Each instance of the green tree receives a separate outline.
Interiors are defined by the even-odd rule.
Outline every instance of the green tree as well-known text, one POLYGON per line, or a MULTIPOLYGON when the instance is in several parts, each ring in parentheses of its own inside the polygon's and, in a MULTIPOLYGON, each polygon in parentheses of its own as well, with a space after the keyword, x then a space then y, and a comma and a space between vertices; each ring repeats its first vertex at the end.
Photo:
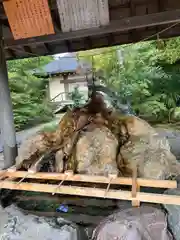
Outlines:
POLYGON ((73 102, 73 107, 79 107, 83 102, 84 98, 83 94, 81 94, 80 90, 79 92, 79 88, 77 85, 69 95, 71 100, 72 98, 73 102))
POLYGON ((36 119, 38 122, 49 121, 52 117, 52 110, 50 105, 46 99, 46 91, 47 93, 46 87, 48 83, 48 79, 38 78, 32 74, 32 69, 39 67, 39 68, 45 64, 51 61, 52 57, 44 57, 40 58, 36 58, 19 60, 9 61, 8 64, 8 69, 9 83, 11 92, 11 96, 13 105, 13 110, 15 122, 16 129, 18 130, 28 126, 28 125, 33 123, 36 119))
MULTIPOLYGON (((104 80, 105 85, 113 89, 122 97, 124 98, 124 101, 128 100, 136 112, 150 120, 162 121, 164 120, 171 121, 176 106, 177 100, 180 95, 180 68, 177 63, 180 58, 180 38, 172 39, 161 42, 161 48, 159 48, 159 41, 152 41, 115 47, 109 49, 99 50, 93 50, 94 67, 95 71, 99 70, 103 70, 104 80), (123 61, 118 61, 118 51, 121 51, 123 61)), ((85 52, 80 54, 83 58, 90 59, 89 52, 85 52)))

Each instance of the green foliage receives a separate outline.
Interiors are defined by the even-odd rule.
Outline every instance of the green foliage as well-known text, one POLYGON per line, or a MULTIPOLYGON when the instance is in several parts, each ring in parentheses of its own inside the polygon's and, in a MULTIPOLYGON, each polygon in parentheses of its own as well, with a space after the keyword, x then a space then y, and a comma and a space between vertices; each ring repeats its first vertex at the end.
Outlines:
POLYGON ((158 56, 159 60, 161 60, 163 62, 170 63, 168 64, 173 64, 180 59, 180 39, 178 36, 177 38, 173 38, 166 41, 164 41, 164 47, 158 51, 158 56))
POLYGON ((90 60, 89 54, 93 54, 94 71, 103 70, 103 81, 105 85, 113 89, 117 92, 118 95, 126 101, 130 102, 134 110, 141 116, 151 121, 171 121, 174 115, 174 111, 177 106, 177 100, 180 95, 180 38, 172 39, 164 41, 161 40, 161 47, 159 47, 159 41, 146 42, 110 48, 109 49, 93 50, 89 52, 80 52, 79 57, 88 59, 90 60), (119 61, 119 55, 121 56, 119 61))
POLYGON ((58 125, 58 122, 53 122, 49 123, 44 126, 43 127, 40 131, 41 132, 53 132, 57 129, 58 125))
POLYGON ((173 119, 177 121, 179 121, 180 119, 180 107, 176 107, 174 110, 174 112, 173 119))
POLYGON ((16 129, 19 130, 30 125, 37 123, 48 121, 52 118, 52 112, 50 104, 46 100, 46 91, 47 93, 46 87, 48 83, 48 79, 38 78, 31 74, 33 69, 41 66, 40 64, 44 65, 49 62, 53 58, 49 57, 43 57, 41 58, 36 58, 19 60, 9 61, 8 64, 8 68, 9 84, 11 92, 11 96, 13 105, 13 110, 16 129))
MULTIPOLYGON (((97 72, 102 70, 103 74, 102 83, 114 91, 123 99, 124 103, 128 101, 132 106, 133 110, 141 116, 150 121, 170 121, 179 119, 179 113, 177 113, 177 101, 180 95, 180 38, 174 38, 165 41, 161 40, 114 47, 110 48, 98 49, 79 53, 79 59, 85 59, 92 62, 93 70, 97 72)), ((52 117, 52 112, 50 104, 46 100, 48 79, 38 78, 32 75, 32 69, 39 68, 51 61, 53 57, 40 57, 21 60, 8 61, 9 80, 15 120, 16 129, 21 129, 30 124, 38 118, 41 121, 49 121, 52 117)), ((77 107, 85 102, 84 96, 79 91, 77 86, 70 95, 74 103, 73 107, 77 107)))
POLYGON ((73 102, 73 106, 71 107, 78 107, 84 103, 84 95, 80 93, 79 88, 77 85, 69 95, 70 98, 73 102))

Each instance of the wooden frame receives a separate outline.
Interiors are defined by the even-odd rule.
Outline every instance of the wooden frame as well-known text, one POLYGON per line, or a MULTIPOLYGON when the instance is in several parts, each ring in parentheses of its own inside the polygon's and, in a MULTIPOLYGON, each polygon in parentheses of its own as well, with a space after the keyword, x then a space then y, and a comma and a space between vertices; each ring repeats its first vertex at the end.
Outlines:
POLYGON ((163 12, 155 13, 142 16, 137 16, 131 17, 116 21, 111 22, 109 25, 104 27, 81 30, 69 32, 54 34, 56 35, 41 36, 30 39, 12 40, 6 40, 5 43, 5 48, 9 48, 14 47, 31 44, 38 44, 52 42, 54 43, 63 41, 84 38, 90 36, 98 36, 106 34, 129 31, 129 30, 142 28, 147 27, 157 26, 169 24, 176 23, 180 21, 180 11, 179 9, 177 10, 167 11, 163 12))
POLYGON ((139 206, 140 202, 158 203, 165 204, 171 204, 180 205, 180 196, 174 196, 169 195, 161 194, 148 193, 140 192, 140 187, 167 188, 177 188, 177 182, 170 180, 159 180, 145 179, 137 178, 136 172, 132 178, 127 178, 112 176, 107 177, 101 176, 76 175, 69 171, 63 174, 55 173, 46 173, 40 172, 36 173, 32 173, 21 171, 16 171, 13 167, 6 170, 0 171, 0 188, 6 189, 17 190, 21 190, 39 192, 43 192, 55 194, 61 194, 82 196, 103 198, 112 199, 127 200, 132 201, 132 206, 139 206), (65 186, 62 184, 66 181, 75 183, 76 182, 92 183, 107 184, 107 189, 86 187, 72 186, 65 186), (132 191, 112 190, 109 186, 114 184, 117 185, 127 185, 132 186, 132 191), (30 182, 30 179, 34 180, 35 179, 51 180, 60 181, 60 183, 52 184, 46 184, 30 182), (28 182, 23 182, 27 179, 29 179, 28 182))
MULTIPOLYGON (((22 39, 18 41, 14 40, 12 34, 6 12, 4 11, 3 4, 8 5, 8 0, 0 0, 0 22, 3 27, 3 37, 6 49, 5 51, 6 59, 10 60, 15 59, 20 59, 30 57, 50 55, 65 52, 69 52, 87 50, 95 48, 105 47, 136 42, 140 41, 147 38, 150 39, 156 39, 158 34, 160 38, 166 38, 179 36, 180 32, 180 28, 178 24, 173 24, 179 22, 180 18, 180 3, 178 0, 170 1, 166 0, 162 1, 156 0, 131 0, 123 1, 111 0, 108 5, 109 7, 108 11, 110 16, 110 21, 108 26, 100 25, 100 27, 92 27, 91 29, 63 32, 62 22, 58 14, 58 6, 56 0, 49 0, 49 9, 51 13, 55 34, 45 36, 22 39), (160 31, 167 28, 169 29, 165 31, 160 31)), ((65 21, 68 25, 68 20, 65 21)))

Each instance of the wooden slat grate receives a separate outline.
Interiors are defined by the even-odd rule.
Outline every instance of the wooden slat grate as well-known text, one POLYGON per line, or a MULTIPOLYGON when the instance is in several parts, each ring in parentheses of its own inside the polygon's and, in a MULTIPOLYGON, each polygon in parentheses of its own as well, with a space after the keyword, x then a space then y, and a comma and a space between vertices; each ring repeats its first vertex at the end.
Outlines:
POLYGON ((169 180, 162 180, 144 179, 133 177, 135 178, 126 178, 107 176, 109 177, 101 176, 95 176, 79 175, 75 174, 71 171, 67 171, 63 174, 59 173, 49 173, 37 172, 33 173, 29 172, 17 171, 14 166, 8 169, 0 172, 0 188, 15 190, 23 190, 28 191, 41 192, 52 193, 52 195, 57 194, 74 195, 78 196, 95 197, 101 198, 127 200, 131 201, 133 206, 139 206, 140 202, 158 203, 165 204, 171 204, 180 205, 180 196, 173 195, 159 194, 141 192, 140 189, 141 186, 160 188, 177 188, 177 182, 169 180), (63 185, 65 181, 73 181, 75 186, 75 182, 80 182, 97 183, 108 184, 106 189, 101 188, 87 187, 72 186, 71 184, 67 185, 63 185), (128 185, 132 186, 132 191, 128 191, 109 189, 112 184, 124 185, 128 185), (54 180, 60 183, 53 184, 34 183, 33 179, 54 180), (27 183, 26 181, 27 177, 29 179, 27 183), (29 180, 32 179, 32 182, 29 180))
POLYGON ((57 2, 58 10, 60 18, 62 31, 65 32, 74 31, 82 29, 86 29, 96 27, 104 26, 109 24, 109 11, 108 0, 73 0, 73 4, 71 0, 56 0, 57 2))
POLYGON ((47 0, 9 0, 3 2, 4 7, 11 29, 13 36, 15 40, 24 38, 28 38, 33 37, 45 35, 54 34, 54 29, 47 0))
MULTIPOLYGON (((0 171, 0 179, 5 178, 3 177, 17 178, 38 179, 54 180, 58 181, 62 180, 65 178, 66 174, 62 173, 54 173, 40 172, 32 173, 25 171, 18 171, 13 168, 9 168, 8 170, 4 170, 0 171)), ((137 178, 137 182, 139 186, 157 188, 155 187, 164 188, 177 188, 177 183, 176 181, 168 180, 157 180, 149 179, 137 178)), ((69 175, 65 181, 81 182, 109 184, 109 177, 101 176, 95 176, 79 174, 72 174, 74 175, 69 175)), ((122 177, 117 177, 113 179, 112 178, 111 184, 122 185, 132 185, 132 178, 122 177)))
POLYGON ((21 190, 39 192, 54 193, 55 188, 56 190, 56 194, 63 194, 81 196, 94 197, 101 198, 114 199, 125 200, 143 202, 155 203, 166 204, 180 205, 180 196, 175 195, 157 194, 153 193, 137 192, 136 197, 132 197, 131 192, 132 191, 112 190, 111 189, 106 193, 106 197, 105 195, 105 191, 104 189, 96 188, 82 187, 74 186, 62 186, 58 188, 57 187, 58 185, 47 184, 20 182, 20 183, 13 181, 12 181, 5 180, 0 182, 1 188, 15 190, 21 190))

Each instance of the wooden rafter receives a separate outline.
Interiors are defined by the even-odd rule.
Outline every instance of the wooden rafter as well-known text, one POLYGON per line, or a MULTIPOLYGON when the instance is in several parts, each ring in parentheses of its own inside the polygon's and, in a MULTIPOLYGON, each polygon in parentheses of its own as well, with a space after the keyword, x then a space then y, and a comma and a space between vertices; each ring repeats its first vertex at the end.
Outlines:
POLYGON ((13 57, 14 58, 16 58, 16 55, 14 50, 12 49, 8 49, 9 55, 13 57))
POLYGON ((26 52, 33 53, 30 47, 28 46, 24 46, 25 53, 26 52))
POLYGON ((68 52, 72 52, 73 50, 72 46, 71 41, 67 40, 65 40, 65 45, 67 46, 67 50, 68 52))
MULTIPOLYGON (((109 35, 104 35, 98 38, 98 41, 96 41, 96 38, 91 38, 92 44, 93 45, 88 45, 88 43, 83 39, 79 39, 78 44, 77 41, 72 41, 72 46, 74 51, 78 51, 87 50, 95 48, 98 48, 112 46, 123 44, 133 43, 141 41, 146 38, 150 40, 156 40, 157 38, 156 33, 159 31, 154 27, 150 29, 140 29, 136 31, 136 38, 130 36, 130 32, 114 33, 112 33, 113 39, 114 40, 108 42, 107 37, 109 35)), ((16 56, 19 59, 30 57, 33 57, 43 55, 56 54, 63 53, 67 51, 67 47, 64 42, 65 41, 57 41, 56 43, 46 42, 46 44, 48 44, 50 51, 47 51, 44 47, 44 52, 42 53, 38 47, 40 45, 42 50, 42 46, 45 43, 39 44, 36 48, 34 43, 28 45, 32 50, 33 48, 33 54, 30 53, 26 51, 23 51, 23 45, 20 45, 20 46, 22 50, 20 52, 18 46, 8 47, 6 47, 6 53, 8 49, 10 49, 15 50, 16 56)), ((180 35, 180 25, 177 25, 167 31, 165 31, 159 35, 161 39, 164 39, 176 37, 180 35)), ((7 54, 6 56, 8 60, 11 60, 16 58, 7 54)), ((167 27, 165 26, 160 29, 161 31, 167 27)))
POLYGON ((47 51, 47 53, 51 53, 52 51, 52 50, 48 43, 44 43, 44 46, 47 51))

